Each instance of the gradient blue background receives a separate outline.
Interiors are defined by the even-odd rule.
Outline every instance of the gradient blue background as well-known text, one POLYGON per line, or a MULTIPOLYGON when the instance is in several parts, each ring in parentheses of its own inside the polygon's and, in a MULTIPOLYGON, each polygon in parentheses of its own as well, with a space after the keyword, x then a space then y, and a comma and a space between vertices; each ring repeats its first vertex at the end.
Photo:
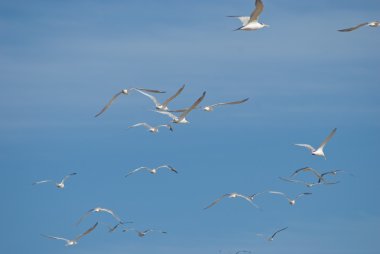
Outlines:
POLYGON ((379 51, 380 30, 366 27, 350 33, 340 33, 336 30, 379 18, 380 1, 264 1, 265 9, 260 19, 271 27, 253 32, 232 32, 241 25, 238 20, 225 17, 229 15, 250 15, 253 5, 251 0, 195 1, 172 0, 164 1, 89 1, 21 1, 0 1, 0 167, 2 172, 0 222, 0 253, 142 253, 234 253, 238 250, 250 250, 256 253, 303 253, 318 254, 380 253, 379 161, 380 93, 379 51), (93 117, 118 90, 134 86, 166 90, 170 96, 186 81, 188 85, 183 92, 171 105, 171 109, 188 106, 206 90, 207 94, 203 104, 208 104, 251 97, 246 104, 216 109, 212 114, 194 110, 189 116, 190 125, 176 126, 173 134, 162 128, 157 136, 140 129, 127 129, 130 125, 143 121, 159 125, 169 119, 150 111, 152 102, 138 94, 120 97, 105 114, 97 118, 93 117), (72 238, 83 232, 96 221, 112 223, 112 218, 106 214, 92 214, 78 228, 74 224, 84 212, 96 206, 110 208, 126 220, 134 220, 136 229, 155 228, 167 231, 168 235, 154 234, 141 238, 132 233, 108 233, 103 224, 72 248, 65 248, 64 243, 40 237, 40 233, 72 238), (297 168, 311 166, 320 171, 340 169, 353 173, 337 176, 338 185, 309 188, 279 181, 277 176, 287 176, 297 168), (242 200, 224 200, 209 210, 202 209, 221 194, 234 191, 249 194, 264 190, 284 191, 292 196, 304 191, 314 192, 291 207, 279 196, 262 195, 257 200, 263 211, 255 209, 242 200), (293 143, 308 143, 317 147, 335 126, 339 130, 326 148, 327 161, 313 156, 293 143), (130 170, 140 166, 154 167, 166 163, 176 166, 178 175, 165 172, 155 175, 140 173, 125 179, 124 175, 130 170), (78 175, 68 180, 65 190, 57 190, 50 184, 32 186, 32 182, 46 178, 59 179, 74 170, 78 175), (267 235, 284 226, 290 227, 271 243, 255 235, 260 232, 267 235))

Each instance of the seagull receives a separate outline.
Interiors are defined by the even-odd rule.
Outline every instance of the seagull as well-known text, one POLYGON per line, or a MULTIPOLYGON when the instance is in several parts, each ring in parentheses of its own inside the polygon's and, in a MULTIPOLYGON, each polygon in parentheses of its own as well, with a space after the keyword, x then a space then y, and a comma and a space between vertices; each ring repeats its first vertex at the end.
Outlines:
POLYGON ((157 110, 161 110, 166 111, 169 109, 167 105, 181 93, 185 87, 185 83, 176 93, 164 101, 162 104, 158 102, 158 100, 153 96, 140 90, 137 90, 137 91, 151 99, 155 105, 155 107, 157 110))
POLYGON ((93 208, 86 212, 79 220, 76 224, 79 225, 83 219, 93 212, 97 212, 97 213, 101 212, 105 212, 111 214, 117 221, 122 223, 123 225, 123 222, 112 210, 104 208, 98 207, 94 207, 96 208, 93 208))
MULTIPOLYGON (((62 182, 55 182, 55 185, 58 189, 63 189, 65 186, 65 182, 69 177, 78 174, 76 173, 72 173, 70 174, 65 176, 61 181, 62 182)), ((42 180, 40 181, 34 182, 33 185, 42 184, 40 183, 54 182, 53 180, 42 180)))
POLYGON ((261 0, 256 0, 255 3, 255 7, 256 7, 252 13, 251 13, 250 17, 246 16, 228 16, 231 17, 237 18, 242 22, 242 26, 234 30, 257 30, 261 29, 265 27, 269 27, 269 25, 261 23, 257 20, 259 20, 259 16, 263 10, 264 8, 264 6, 261 0))
POLYGON ((327 182, 323 180, 324 181, 319 181, 315 183, 311 183, 295 179, 290 179, 282 177, 279 177, 281 180, 289 182, 298 183, 304 184, 307 187, 313 187, 313 186, 326 184, 327 185, 336 184, 340 182, 327 182))
POLYGON ((258 195, 262 194, 263 193, 258 193, 248 196, 247 196, 234 192, 230 193, 227 193, 223 195, 211 203, 211 204, 204 208, 205 209, 207 209, 213 206, 219 202, 224 198, 226 197, 231 198, 242 198, 246 200, 251 204, 255 206, 256 208, 260 208, 255 204, 253 203, 253 199, 258 195))
POLYGON ((311 154, 314 155, 322 157, 324 157, 326 161, 326 157, 323 150, 326 145, 334 135, 337 129, 338 128, 334 128, 327 138, 322 142, 320 146, 316 149, 310 145, 308 144, 296 144, 294 145, 299 146, 307 148, 309 151, 310 149, 311 154))
POLYGON ((98 223, 97 221, 91 228, 90 228, 82 234, 78 236, 74 239, 72 239, 72 240, 60 237, 51 236, 45 235, 41 235, 41 236, 53 239, 66 241, 65 247, 66 246, 71 246, 76 245, 81 238, 90 233, 97 227, 98 223))
POLYGON ((273 235, 269 237, 268 240, 269 241, 273 241, 275 236, 277 236, 275 235, 282 231, 287 229, 289 227, 284 227, 286 228, 283 228, 279 230, 278 230, 272 234, 273 235))
MULTIPOLYGON (((321 174, 322 178, 327 175, 332 175, 334 176, 338 174, 338 172, 347 172, 343 170, 334 170, 332 171, 325 172, 321 174)), ((355 176, 354 175, 350 173, 351 176, 355 176)))
POLYGON ((269 193, 274 194, 281 195, 285 197, 288 201, 291 206, 295 205, 297 199, 301 197, 302 196, 306 195, 310 195, 313 193, 307 193, 309 192, 302 193, 298 195, 293 199, 290 198, 285 194, 281 192, 273 191, 269 191, 269 193))
POLYGON ((129 127, 130 128, 132 128, 142 126, 148 129, 149 132, 154 133, 158 133, 160 127, 165 127, 169 129, 170 131, 174 131, 173 130, 172 126, 168 124, 164 124, 160 125, 154 127, 144 122, 140 123, 138 123, 129 127))
POLYGON ((178 173, 178 171, 173 167, 169 165, 161 165, 161 166, 154 168, 149 168, 144 166, 133 170, 126 175, 125 176, 125 177, 129 177, 128 176, 141 170, 146 170, 150 172, 148 173, 155 174, 156 174, 158 169, 162 168, 166 168, 175 173, 178 173))
POLYGON ((356 25, 356 26, 344 29, 337 30, 340 32, 350 32, 364 26, 375 27, 379 27, 380 25, 380 21, 374 21, 370 22, 367 22, 356 25))
POLYGON ((147 236, 145 235, 151 232, 156 232, 154 231, 159 232, 164 234, 168 234, 166 233, 168 232, 154 229, 149 229, 142 231, 137 230, 132 228, 128 229, 129 228, 123 230, 123 232, 125 232, 133 230, 137 233, 139 237, 142 237, 147 236))
POLYGON ((203 92, 202 96, 197 99, 190 108, 187 109, 179 116, 178 117, 171 113, 166 111, 155 111, 155 112, 167 115, 168 116, 171 118, 173 123, 182 124, 188 124, 189 122, 185 117, 194 109, 198 106, 198 105, 204 98, 206 94, 206 92, 203 92))
POLYGON ((103 113, 110 107, 113 102, 118 96, 123 95, 121 94, 127 95, 132 91, 143 91, 153 93, 165 93, 164 91, 148 89, 140 88, 127 88, 129 89, 124 89, 119 92, 112 97, 111 99, 99 113, 94 116, 97 117, 103 113))
MULTIPOLYGON (((212 105, 201 107, 204 111, 209 112, 213 111, 216 107, 224 105, 228 105, 239 104, 246 102, 249 98, 247 98, 242 100, 230 102, 218 103, 212 105)), ((183 112, 187 110, 188 109, 181 109, 177 110, 174 110, 170 111, 169 109, 169 112, 183 112)))

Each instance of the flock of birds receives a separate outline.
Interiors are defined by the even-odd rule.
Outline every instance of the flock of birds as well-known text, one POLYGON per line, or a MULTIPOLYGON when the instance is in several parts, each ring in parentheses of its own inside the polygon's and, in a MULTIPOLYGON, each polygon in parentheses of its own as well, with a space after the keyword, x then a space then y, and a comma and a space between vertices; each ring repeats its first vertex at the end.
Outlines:
MULTIPOLYGON (((172 121, 153 126, 146 122, 141 122, 130 126, 129 128, 145 127, 150 133, 158 133, 160 128, 166 128, 171 131, 174 131, 171 123, 178 124, 190 124, 186 118, 192 110, 199 109, 208 112, 212 112, 215 108, 228 105, 235 105, 245 103, 249 98, 235 101, 221 102, 204 106, 200 106, 206 95, 206 91, 189 106, 185 108, 173 110, 169 109, 169 104, 182 93, 186 85, 184 84, 171 96, 166 99, 162 102, 156 96, 165 93, 165 91, 142 88, 132 88, 124 89, 115 94, 103 108, 94 116, 98 117, 106 112, 114 102, 118 98, 122 95, 128 95, 132 93, 138 93, 150 99, 154 105, 153 111, 166 116, 172 121)), ((310 167, 303 167, 295 171, 288 177, 278 177, 282 180, 289 183, 301 184, 307 187, 311 187, 319 185, 330 185, 340 183, 337 181, 330 181, 326 178, 346 171, 340 170, 334 170, 321 173, 310 167), (315 177, 315 181, 309 182, 294 178, 299 175, 309 173, 315 177)), ((213 207, 226 198, 233 199, 239 198, 244 200, 254 207, 260 209, 259 205, 256 202, 256 198, 265 194, 283 197, 291 206, 295 205, 297 200, 303 197, 310 196, 312 192, 303 192, 293 197, 288 196, 286 193, 272 190, 261 191, 250 195, 246 195, 234 192, 223 194, 204 208, 206 210, 213 207)), ((110 215, 115 221, 115 225, 110 225, 100 222, 108 227, 108 232, 113 232, 120 227, 123 227, 122 232, 134 231, 139 237, 143 237, 149 233, 156 232, 166 234, 166 231, 155 229, 151 229, 139 230, 125 225, 134 222, 122 220, 114 211, 107 208, 100 207, 96 207, 89 210, 82 215, 77 223, 77 225, 93 213, 105 213, 110 215)), ((259 22, 259 17, 263 10, 264 6, 261 0, 256 0, 254 9, 250 16, 228 16, 237 18, 242 22, 242 26, 235 30, 256 30, 270 26, 259 22)), ((321 144, 316 148, 308 144, 294 144, 297 146, 305 148, 313 155, 326 159, 324 149, 327 144, 335 134, 337 129, 335 127, 321 144)), ((98 226, 98 221, 84 232, 73 239, 66 238, 48 235, 41 236, 52 239, 65 241, 67 246, 72 246, 77 244, 80 239, 94 231, 98 226)), ((158 170, 168 170, 169 172, 178 173, 177 169, 169 165, 162 165, 152 168, 143 166, 132 170, 125 175, 125 178, 139 172, 146 171, 152 174, 157 174, 158 170)), ((32 184, 37 185, 47 183, 53 183, 59 189, 64 189, 66 181, 71 177, 78 174, 74 172, 67 175, 59 182, 52 180, 45 180, 37 181, 32 184)), ((353 27, 342 29, 337 31, 344 32, 350 32, 364 26, 375 27, 380 27, 380 22, 375 21, 360 24, 353 27)), ((278 234, 289 227, 284 227, 265 237, 269 241, 273 241, 278 234)), ((251 253, 250 251, 240 250, 235 253, 251 253)), ((256 236, 266 236, 261 233, 256 236)))

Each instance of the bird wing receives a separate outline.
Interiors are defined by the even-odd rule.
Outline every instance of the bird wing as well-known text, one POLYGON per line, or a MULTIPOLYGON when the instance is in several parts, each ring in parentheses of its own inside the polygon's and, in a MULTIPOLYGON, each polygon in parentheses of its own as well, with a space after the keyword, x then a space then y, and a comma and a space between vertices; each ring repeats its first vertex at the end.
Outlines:
POLYGON ((298 195, 295 197, 295 200, 305 195, 310 195, 313 193, 302 193, 298 195))
POLYGON ((153 111, 155 112, 166 115, 173 119, 174 120, 178 119, 178 117, 171 113, 166 111, 162 111, 156 110, 157 111, 153 111))
POLYGON ((137 89, 135 90, 146 96, 152 100, 156 107, 159 107, 160 105, 160 104, 157 99, 153 96, 147 93, 137 89))
POLYGON ((93 226, 80 235, 75 238, 76 242, 77 241, 86 235, 90 233, 97 227, 98 223, 97 221, 93 226))
POLYGON ((312 152, 315 151, 315 148, 308 144, 294 144, 297 146, 305 147, 306 148, 312 152))
POLYGON ((296 183, 303 183, 303 184, 306 182, 299 180, 293 179, 283 178, 285 177, 280 177, 278 178, 284 181, 296 183))
POLYGON ((264 6, 261 0, 256 0, 255 3, 256 8, 255 8, 253 12, 251 13, 250 18, 248 22, 257 21, 259 19, 259 15, 260 15, 264 8, 264 6))
POLYGON ((131 171, 126 175, 124 176, 126 177, 130 175, 143 169, 150 170, 148 167, 140 167, 131 171))
POLYGON ((253 200, 249 197, 245 196, 241 194, 237 194, 237 196, 242 198, 248 201, 249 203, 257 208, 259 208, 254 202, 253 204, 253 200))
POLYGON ((229 16, 227 17, 237 18, 241 21, 242 25, 243 26, 247 25, 250 19, 250 17, 246 16, 229 16))
POLYGON ((286 228, 283 228, 275 232, 271 237, 272 238, 274 238, 276 234, 282 231, 287 229, 289 227, 284 227, 286 228))
POLYGON ((178 173, 178 171, 173 167, 169 165, 163 165, 158 167, 155 169, 163 168, 167 168, 176 173, 178 173))
POLYGON ((75 173, 70 173, 72 174, 67 175, 62 179, 61 183, 63 183, 70 177, 77 174, 78 173, 73 172, 75 173))
POLYGON ((334 128, 332 131, 321 144, 318 148, 317 150, 321 149, 325 148, 324 147, 330 140, 334 135, 337 129, 338 128, 334 128))
POLYGON ((142 123, 138 123, 134 125, 128 127, 131 128, 142 126, 147 127, 145 128, 150 129, 153 127, 148 124, 144 122, 142 123))
POLYGON ((112 210, 105 208, 101 208, 101 212, 102 211, 106 212, 112 215, 117 221, 121 222, 122 221, 112 210))
POLYGON ((307 171, 311 169, 310 167, 305 167, 298 169, 294 171, 290 177, 293 177, 297 175, 298 173, 307 171))
POLYGON ((206 92, 203 92, 202 96, 197 99, 190 108, 189 108, 185 111, 178 117, 178 121, 179 121, 183 120, 186 116, 188 114, 199 105, 199 104, 204 98, 206 94, 206 92))
POLYGON ((93 208, 88 211, 83 215, 82 216, 78 221, 76 224, 77 225, 79 225, 84 218, 86 217, 96 209, 94 208, 93 208))
POLYGON ((250 98, 247 98, 242 100, 229 102, 217 103, 206 107, 216 108, 215 107, 223 105, 227 105, 240 104, 245 102, 250 98))
POLYGON ((131 88, 134 90, 139 90, 152 93, 166 93, 165 91, 157 90, 148 89, 142 88, 131 88))
POLYGON ((162 103, 162 106, 165 107, 167 106, 169 102, 176 98, 183 90, 185 88, 185 84, 183 84, 183 85, 177 92, 162 103))
POLYGON ((41 234, 41 236, 52 239, 58 240, 62 240, 68 242, 71 240, 65 238, 53 236, 45 235, 41 234))
POLYGON ((168 112, 181 113, 187 110, 189 108, 183 108, 185 109, 172 110, 168 110, 168 112))
POLYGON ((211 203, 211 204, 204 208, 205 209, 207 209, 213 206, 219 202, 221 200, 226 197, 230 195, 231 194, 226 193, 228 194, 225 194, 220 197, 211 203))
POLYGON ((169 129, 171 131, 173 131, 173 129, 171 125, 167 124, 161 124, 163 125, 159 125, 155 128, 165 127, 169 129))
POLYGON ((357 29, 363 26, 365 26, 369 24, 369 22, 364 22, 366 23, 362 23, 356 26, 348 28, 337 30, 340 32, 349 32, 357 29))
POLYGON ((284 196, 287 200, 290 200, 290 198, 284 193, 276 191, 269 191, 269 193, 273 194, 280 195, 284 196))
POLYGON ((124 92, 121 91, 119 92, 112 97, 111 99, 98 114, 95 115, 95 117, 97 117, 107 110, 111 105, 116 98, 124 92))
POLYGON ((40 180, 42 181, 37 181, 32 184, 33 185, 44 183, 49 182, 53 182, 53 180, 40 180))

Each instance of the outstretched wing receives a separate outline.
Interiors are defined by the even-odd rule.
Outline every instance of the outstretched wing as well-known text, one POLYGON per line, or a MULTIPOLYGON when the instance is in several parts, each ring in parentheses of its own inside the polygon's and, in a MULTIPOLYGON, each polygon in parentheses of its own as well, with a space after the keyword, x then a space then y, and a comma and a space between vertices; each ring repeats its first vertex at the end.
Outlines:
POLYGON ((187 114, 188 114, 199 105, 199 104, 204 98, 206 94, 206 92, 203 92, 202 96, 197 99, 190 108, 189 108, 181 114, 178 118, 178 120, 179 122, 185 118, 187 114))
POLYGON ((219 202, 221 202, 219 201, 226 197, 230 195, 231 194, 225 194, 223 195, 211 203, 211 204, 204 208, 205 209, 207 209, 213 206, 219 202))
POLYGON ((264 8, 264 6, 261 0, 256 0, 255 4, 256 8, 254 10, 251 14, 250 17, 249 22, 256 21, 259 19, 259 15, 260 15, 264 8))
POLYGON ((63 183, 70 177, 77 174, 78 173, 73 172, 75 173, 70 173, 72 174, 67 175, 62 179, 61 183, 63 183))
POLYGON ((301 197, 305 195, 310 195, 313 193, 309 193, 305 192, 307 193, 302 193, 296 196, 295 199, 296 200, 301 197))
POLYGON ((134 90, 139 90, 152 93, 166 93, 165 91, 157 90, 148 89, 142 88, 131 88, 134 90))
POLYGON ((134 125, 128 127, 130 128, 139 127, 139 126, 143 126, 148 129, 151 129, 153 127, 148 124, 144 122, 142 123, 138 123, 134 125))
POLYGON ((137 168, 131 171, 126 175, 124 176, 127 177, 130 175, 143 169, 150 170, 148 167, 140 167, 138 168, 137 168))
POLYGON ((282 231, 287 229, 289 227, 284 227, 286 228, 283 228, 275 232, 271 237, 272 239, 276 236, 275 235, 282 231))
POLYGON ((162 111, 156 110, 157 111, 153 111, 155 112, 169 116, 170 118, 174 120, 178 119, 176 115, 175 117, 175 115, 171 113, 166 111, 162 111))
POLYGON ((147 93, 137 89, 135 90, 142 94, 146 96, 152 100, 156 107, 159 107, 160 105, 160 104, 157 99, 153 96, 147 93))
POLYGON ((97 227, 98 223, 97 221, 94 225, 82 234, 76 237, 75 240, 77 241, 86 235, 90 233, 97 227))
POLYGON ((338 128, 334 128, 332 131, 321 144, 317 150, 321 149, 325 148, 324 147, 330 140, 334 135, 337 129, 338 128))
POLYGON ((111 105, 116 98, 124 92, 121 91, 119 92, 112 97, 111 99, 99 113, 94 116, 97 117, 107 110, 111 105))
POLYGON ((186 84, 183 84, 183 85, 174 95, 170 97, 162 103, 162 106, 165 107, 169 104, 168 103, 178 96, 183 90, 184 89, 186 84))
POLYGON ((243 26, 247 25, 250 19, 250 17, 244 16, 226 16, 228 17, 237 18, 241 21, 242 25, 243 26))
POLYGON ((315 151, 315 148, 308 144, 294 144, 297 146, 304 147, 311 151, 311 152, 315 151))
POLYGON ((157 128, 164 127, 168 128, 170 131, 173 131, 173 129, 171 125, 167 124, 161 124, 163 125, 158 125, 157 128))
POLYGON ((340 32, 349 32, 357 29, 363 26, 365 26, 369 24, 369 22, 364 22, 366 23, 362 23, 356 26, 348 28, 337 30, 340 32))
POLYGON ((71 240, 65 238, 53 236, 45 235, 41 234, 41 236, 52 239, 58 240, 62 240, 67 242, 71 240))
POLYGON ((172 171, 176 173, 178 173, 178 171, 173 167, 169 165, 163 165, 158 167, 155 169, 163 168, 167 168, 172 171))
POLYGON ((40 180, 42 181, 37 181, 31 184, 34 185, 41 184, 42 183, 53 182, 53 180, 40 180))
POLYGON ((95 210, 95 208, 94 208, 92 209, 91 209, 88 211, 83 215, 82 216, 78 221, 76 224, 77 225, 79 225, 83 220, 85 218, 95 210))
POLYGON ((229 102, 217 103, 206 107, 216 108, 214 107, 225 105, 229 105, 240 104, 245 102, 250 98, 247 98, 242 100, 229 102))

